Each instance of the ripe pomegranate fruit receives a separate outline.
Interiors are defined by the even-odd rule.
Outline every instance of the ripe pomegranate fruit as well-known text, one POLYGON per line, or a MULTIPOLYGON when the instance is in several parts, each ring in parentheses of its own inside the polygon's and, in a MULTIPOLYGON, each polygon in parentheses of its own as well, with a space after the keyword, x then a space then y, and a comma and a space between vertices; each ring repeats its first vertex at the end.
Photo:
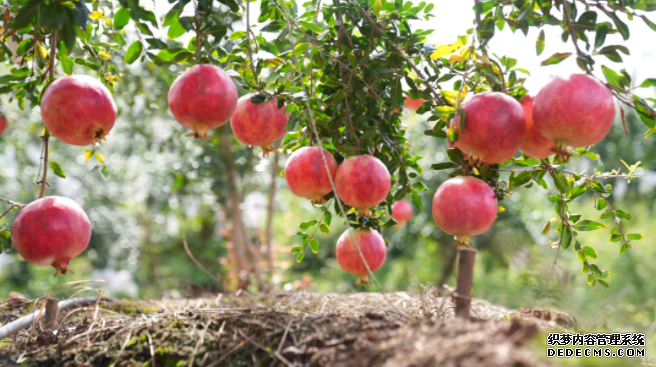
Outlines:
POLYGON ((567 78, 557 77, 541 89, 535 98, 533 105, 533 120, 538 131, 547 138, 553 140, 559 149, 565 150, 567 146, 578 147, 586 146, 597 143, 607 135, 613 123, 615 116, 615 105, 611 91, 604 84, 590 76, 583 74, 572 74, 567 78))
POLYGON ((470 237, 484 233, 491 227, 496 218, 498 206, 496 196, 492 188, 484 182, 474 177, 464 176, 459 176, 442 183, 435 193, 432 204, 433 217, 438 227, 447 233, 456 236, 457 240, 456 246, 471 246, 470 237))
POLYGON ((252 146, 260 146, 263 150, 264 156, 268 156, 269 152, 277 150, 271 146, 273 142, 283 137, 286 133, 285 128, 290 114, 285 114, 285 107, 278 109, 278 102, 276 97, 263 103, 252 103, 251 98, 255 95, 252 93, 238 98, 237 107, 234 115, 231 120, 231 126, 236 138, 243 143, 252 146))
POLYGON ((407 97, 404 104, 407 108, 415 111, 426 101, 423 99, 414 99, 410 97, 407 97))
POLYGON ((412 217, 413 213, 413 209, 411 204, 404 200, 395 202, 392 206, 392 211, 391 218, 397 221, 399 225, 406 222, 409 222, 412 217))
POLYGON ((332 154, 324 148, 318 147, 302 147, 294 152, 287 161, 284 171, 287 184, 291 191, 297 196, 311 199, 314 204, 326 202, 323 197, 332 191, 332 187, 330 183, 330 178, 334 179, 338 166, 336 161, 332 154), (322 153, 326 160, 330 173, 327 173, 324 162, 322 158, 322 153))
POLYGON ((228 121, 233 115, 236 107, 238 95, 237 90, 230 76, 220 68, 209 64, 199 64, 190 68, 179 76, 171 85, 168 95, 168 101, 169 107, 176 121, 194 132, 189 135, 198 138, 207 138, 207 131, 220 127, 228 121))
MULTIPOLYGON (((341 268, 347 273, 354 274, 358 277, 354 285, 369 285, 367 269, 347 228, 337 241, 336 252, 336 258, 341 268)), ((362 228, 358 229, 353 229, 353 236, 358 244, 363 256, 372 272, 376 271, 384 264, 386 257, 386 248, 384 240, 380 233, 373 229, 369 228, 362 228)))
POLYGON ((459 135, 457 141, 451 145, 460 149, 465 156, 473 163, 498 164, 509 160, 519 149, 526 132, 526 120, 524 111, 519 102, 504 93, 496 92, 486 92, 474 96, 465 100, 462 105, 465 112, 465 120, 464 135, 461 130, 458 116, 454 122, 459 135))
POLYGON ((348 158, 341 164, 337 171, 335 178, 335 184, 338 196, 345 203, 355 208, 360 215, 368 216, 369 208, 376 206, 382 202, 387 196, 390 190, 391 184, 391 176, 386 166, 378 159, 371 155, 361 155, 348 158))
POLYGON ((56 270, 55 277, 60 273, 64 274, 68 272, 69 261, 83 252, 88 245, 91 237, 91 224, 85 212, 77 203, 70 199, 56 196, 39 199, 29 204, 22 209, 14 221, 12 232, 13 244, 20 255, 30 263, 43 266, 52 265, 56 270))
POLYGON ((43 95, 41 103, 41 113, 44 124, 51 134, 64 143, 81 146, 97 143, 104 139, 113 127, 117 116, 117 109, 112 96, 107 88, 98 79, 85 75, 73 75, 61 78, 54 82, 48 87, 43 95))
POLYGON ((8 123, 6 118, 5 116, 0 114, 0 136, 2 136, 4 132, 7 128, 8 127, 8 123))
POLYGON ((536 129, 533 121, 532 112, 534 98, 528 95, 525 95, 520 102, 524 110, 526 117, 526 122, 527 130, 520 149, 526 156, 536 159, 542 159, 552 155, 558 151, 555 142, 546 138, 536 129))

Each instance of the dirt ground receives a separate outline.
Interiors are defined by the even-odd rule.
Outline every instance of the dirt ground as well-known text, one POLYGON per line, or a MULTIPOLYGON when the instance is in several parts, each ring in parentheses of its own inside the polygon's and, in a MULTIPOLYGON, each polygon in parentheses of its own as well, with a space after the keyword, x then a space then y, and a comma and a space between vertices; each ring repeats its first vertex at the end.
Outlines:
MULTIPOLYGON (((379 293, 331 294, 317 294, 300 291, 259 294, 223 294, 210 298, 142 302, 105 300, 85 308, 60 313, 59 331, 42 330, 36 325, 0 342, 0 365, 13 366, 350 366, 546 366, 543 347, 536 339, 545 339, 543 331, 558 327, 571 327, 575 321, 565 315, 509 310, 477 299, 472 302, 472 321, 455 320, 451 297, 436 297, 429 290, 421 294, 395 293, 384 295, 379 293)), ((40 306, 33 303, 15 302, 0 304, 0 324, 6 324, 40 306)))

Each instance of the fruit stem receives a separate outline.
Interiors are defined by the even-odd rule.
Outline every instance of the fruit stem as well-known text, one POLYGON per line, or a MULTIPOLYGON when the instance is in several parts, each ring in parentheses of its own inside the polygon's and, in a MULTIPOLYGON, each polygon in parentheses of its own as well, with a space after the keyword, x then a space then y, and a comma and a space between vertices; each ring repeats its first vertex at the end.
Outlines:
POLYGON ((45 194, 45 190, 47 185, 48 163, 49 138, 50 134, 46 128, 43 137, 44 142, 44 146, 43 165, 44 165, 43 172, 43 176, 41 182, 41 188, 39 198, 43 198, 45 194))

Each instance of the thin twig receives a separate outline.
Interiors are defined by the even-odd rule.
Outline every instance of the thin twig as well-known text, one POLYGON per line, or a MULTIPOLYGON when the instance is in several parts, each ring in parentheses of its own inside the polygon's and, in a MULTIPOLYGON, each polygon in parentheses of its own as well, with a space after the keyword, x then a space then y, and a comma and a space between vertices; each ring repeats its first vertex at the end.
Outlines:
POLYGON ((49 143, 50 133, 46 128, 43 137, 44 144, 43 163, 43 174, 41 182, 41 187, 40 191, 39 198, 43 198, 45 194, 45 190, 47 185, 48 165, 48 160, 49 143))
POLYGON ((191 356, 190 356, 188 364, 188 367, 193 367, 195 359, 196 356, 199 350, 201 345, 202 345, 209 326, 212 322, 212 320, 211 320, 206 323, 206 324, 200 336, 191 356))
POLYGON ((57 46, 56 41, 57 43, 57 29, 54 29, 51 36, 50 54, 49 67, 49 71, 51 82, 54 78, 55 68, 55 62, 57 46))
POLYGON ((501 65, 495 60, 489 57, 487 59, 491 62, 496 65, 499 70, 499 73, 501 77, 501 81, 502 89, 505 94, 507 94, 507 88, 506 84, 503 70, 501 65))
POLYGON ((415 72, 420 79, 421 82, 427 86, 433 95, 436 100, 440 100, 441 95, 439 94, 427 80, 423 73, 405 53, 398 45, 393 42, 387 37, 382 29, 378 27, 377 23, 371 18, 367 12, 362 9, 356 4, 351 3, 357 7, 360 13, 370 24, 375 31, 391 46, 396 50, 398 54, 402 56, 415 72))
POLYGON ((222 282, 220 278, 214 275, 198 261, 190 250, 187 241, 184 229, 184 223, 182 220, 182 233, 183 245, 187 254, 190 258, 204 273, 217 282, 222 286, 222 282))
POLYGON ((578 38, 578 36, 575 29, 574 29, 571 21, 569 9, 566 1, 564 0, 560 0, 560 1, 563 6, 563 11, 565 18, 566 21, 566 25, 570 33, 570 36, 575 47, 578 56, 581 56, 585 54, 580 50, 580 49, 577 42, 578 38))

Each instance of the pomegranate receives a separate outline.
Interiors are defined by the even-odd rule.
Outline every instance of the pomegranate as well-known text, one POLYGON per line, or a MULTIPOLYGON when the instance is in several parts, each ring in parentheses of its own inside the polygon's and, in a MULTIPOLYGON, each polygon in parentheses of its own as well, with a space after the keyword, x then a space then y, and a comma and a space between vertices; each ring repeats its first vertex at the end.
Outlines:
POLYGON ((332 187, 330 183, 330 178, 334 179, 338 166, 336 161, 332 154, 324 148, 316 147, 302 147, 293 153, 286 163, 284 171, 287 184, 291 191, 297 196, 311 199, 313 203, 325 203, 324 196, 332 191, 332 187), (326 158, 330 174, 326 173, 326 168, 321 154, 326 158))
POLYGON ((56 270, 55 277, 60 273, 64 274, 68 272, 69 261, 83 252, 88 245, 91 237, 91 224, 85 212, 77 203, 70 199, 62 197, 45 197, 29 204, 22 209, 14 221, 12 233, 13 244, 20 255, 30 263, 43 266, 52 265, 56 270))
POLYGON ((236 138, 241 142, 248 145, 262 147, 264 156, 277 149, 272 147, 272 143, 285 135, 285 128, 290 114, 285 114, 285 106, 279 109, 277 98, 274 98, 263 103, 252 103, 251 98, 255 95, 251 93, 240 98, 237 103, 237 107, 234 115, 231 121, 231 126, 236 138))
POLYGON ((535 128, 532 116, 532 111, 534 98, 526 94, 520 101, 525 113, 527 130, 520 149, 526 156, 536 159, 543 159, 557 152, 556 144, 551 140, 546 138, 535 128))
MULTIPOLYGON (((347 273, 354 274, 358 277, 354 285, 369 285, 367 269, 347 228, 337 241, 336 252, 336 258, 341 268, 347 273)), ((362 228, 358 229, 353 229, 353 236, 358 244, 363 256, 367 263, 372 273, 377 270, 384 264, 386 257, 386 248, 384 239, 376 230, 369 228, 362 228)))
POLYGON ((466 157, 473 163, 498 164, 509 160, 519 149, 526 132, 526 120, 524 111, 519 102, 504 93, 496 92, 486 92, 474 96, 465 100, 462 105, 465 112, 465 122, 464 133, 460 130, 459 115, 455 122, 456 128, 459 135, 457 141, 451 145, 459 148, 466 157))
POLYGON ((98 79, 85 75, 74 75, 61 78, 54 82, 48 87, 43 95, 41 103, 41 113, 43 121, 50 134, 65 143, 73 145, 82 146, 97 143, 104 139, 113 127, 117 116, 117 109, 112 96, 107 88, 98 79))
POLYGON ((597 143, 607 135, 613 123, 615 116, 615 105, 611 91, 602 83, 593 77, 583 74, 572 74, 567 78, 557 77, 541 89, 535 98, 533 106, 533 120, 538 131, 547 138, 553 140, 559 149, 565 150, 567 146, 578 147, 586 146, 597 143))
POLYGON ((168 101, 169 107, 174 117, 179 123, 193 131, 190 135, 196 138, 207 138, 207 131, 220 127, 232 117, 236 107, 238 95, 237 90, 230 76, 220 68, 209 64, 199 64, 190 68, 179 76, 171 85, 168 95, 168 101))
POLYGON ((411 204, 404 200, 395 202, 392 206, 392 211, 391 218, 397 221, 399 225, 406 222, 409 222, 412 217, 413 213, 413 209, 411 204))
POLYGON ((368 216, 369 208, 376 206, 382 202, 387 196, 390 190, 391 184, 391 177, 389 172, 385 165, 378 159, 371 155, 359 155, 346 159, 340 166, 337 171, 335 178, 335 184, 338 196, 345 203, 355 208, 360 215, 368 216))
POLYGON ((410 97, 407 97, 404 104, 407 108, 415 111, 426 101, 423 99, 414 99, 410 97))
POLYGON ((464 176, 458 176, 443 183, 437 190, 433 198, 432 208, 434 220, 440 229, 449 234, 456 236, 457 240, 456 246, 471 246, 470 237, 484 233, 491 227, 496 218, 498 206, 496 196, 492 188, 484 182, 474 177, 464 176))
POLYGON ((8 123, 6 118, 5 116, 0 114, 0 136, 2 136, 4 132, 7 128, 8 127, 8 123))

